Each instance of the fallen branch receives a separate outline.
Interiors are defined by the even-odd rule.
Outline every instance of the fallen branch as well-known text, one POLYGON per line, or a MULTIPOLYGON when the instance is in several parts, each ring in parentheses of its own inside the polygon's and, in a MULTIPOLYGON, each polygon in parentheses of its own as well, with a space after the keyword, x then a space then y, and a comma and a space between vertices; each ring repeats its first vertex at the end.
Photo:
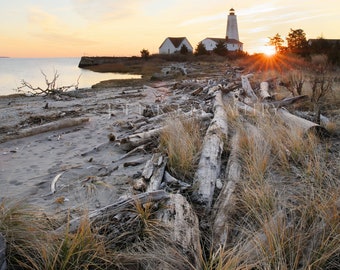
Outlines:
POLYGON ((1 143, 9 140, 22 138, 31 136, 51 131, 67 128, 83 124, 84 123, 89 121, 89 118, 72 118, 68 119, 63 119, 48 123, 47 123, 43 125, 29 128, 18 131, 18 133, 4 137, 1 141, 1 143))
MULTIPOLYGON (((144 204, 150 202, 155 202, 171 198, 169 194, 162 190, 158 190, 158 191, 142 193, 137 195, 132 196, 128 198, 122 199, 112 204, 106 206, 100 209, 92 211, 88 216, 89 220, 94 223, 97 221, 109 220, 111 216, 112 217, 121 212, 122 212, 128 208, 132 208, 135 203, 144 204)), ((63 232, 66 228, 70 233, 75 232, 78 228, 80 224, 82 217, 79 217, 72 220, 67 224, 62 226, 55 230, 56 233, 63 232)))

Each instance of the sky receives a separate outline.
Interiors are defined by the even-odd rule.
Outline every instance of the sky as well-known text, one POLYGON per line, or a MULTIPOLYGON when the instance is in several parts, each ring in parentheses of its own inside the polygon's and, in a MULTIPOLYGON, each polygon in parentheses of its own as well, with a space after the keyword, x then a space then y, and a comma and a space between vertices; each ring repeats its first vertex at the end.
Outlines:
POLYGON ((240 1, 232 0, 100 0, 0 0, 0 56, 17 57, 69 57, 92 56, 140 56, 141 49, 146 49, 151 53, 158 53, 158 48, 166 37, 187 37, 194 49, 201 40, 207 37, 225 38, 226 32, 227 17, 230 8, 234 8, 237 18, 240 41, 244 43, 244 50, 250 53, 261 52, 268 41, 268 37, 273 37, 278 32, 284 40, 291 29, 303 29, 306 34, 307 39, 321 37, 331 39, 340 39, 340 0, 271 0, 267 1, 257 0, 244 0, 240 1))

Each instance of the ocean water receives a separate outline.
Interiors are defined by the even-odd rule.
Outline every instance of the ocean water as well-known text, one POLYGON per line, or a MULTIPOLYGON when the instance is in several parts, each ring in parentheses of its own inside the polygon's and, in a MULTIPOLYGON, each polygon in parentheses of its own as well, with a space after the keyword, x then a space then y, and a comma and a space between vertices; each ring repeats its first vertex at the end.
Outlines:
POLYGON ((80 58, 0 58, 0 95, 8 95, 17 93, 16 89, 21 85, 21 81, 24 80, 30 83, 34 87, 46 88, 46 85, 44 77, 41 72, 42 71, 46 74, 49 81, 52 81, 55 71, 56 71, 60 74, 57 80, 57 86, 62 86, 76 84, 78 77, 79 79, 79 88, 89 88, 100 81, 114 79, 120 79, 141 78, 137 75, 114 73, 100 73, 78 68, 80 58))

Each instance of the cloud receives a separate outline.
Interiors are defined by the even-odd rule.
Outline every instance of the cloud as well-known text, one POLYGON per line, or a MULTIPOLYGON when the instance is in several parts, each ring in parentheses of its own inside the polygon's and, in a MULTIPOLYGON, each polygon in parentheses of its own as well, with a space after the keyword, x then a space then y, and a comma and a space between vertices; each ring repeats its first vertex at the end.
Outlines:
POLYGON ((225 13, 218 13, 220 14, 216 14, 207 16, 202 16, 194 18, 184 21, 179 24, 179 26, 187 26, 189 25, 203 23, 218 20, 223 19, 227 18, 226 17, 225 13))
POLYGON ((252 33, 258 33, 267 31, 267 30, 271 28, 267 26, 260 26, 262 27, 249 28, 251 29, 247 32, 252 33))
POLYGON ((140 4, 133 0, 95 0, 97 1, 89 0, 71 0, 73 9, 77 12, 76 13, 87 20, 93 21, 114 20, 129 17, 133 15, 137 14, 138 8, 140 4))
POLYGON ((58 17, 38 8, 30 8, 28 15, 28 21, 30 25, 31 31, 30 35, 44 40, 53 43, 61 43, 69 45, 93 44, 97 43, 82 37, 80 35, 81 30, 73 30, 71 26, 65 22, 58 18, 58 17))

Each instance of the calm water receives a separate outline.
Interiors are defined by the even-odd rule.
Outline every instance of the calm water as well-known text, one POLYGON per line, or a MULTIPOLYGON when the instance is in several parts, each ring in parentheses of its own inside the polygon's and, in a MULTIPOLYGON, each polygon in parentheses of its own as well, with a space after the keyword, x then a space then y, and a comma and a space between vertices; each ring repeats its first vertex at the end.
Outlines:
POLYGON ((80 58, 0 58, 0 95, 8 95, 18 93, 14 90, 21 85, 21 80, 24 80, 28 82, 34 87, 46 88, 45 80, 41 72, 42 71, 46 74, 48 79, 51 81, 56 70, 60 75, 57 81, 57 86, 62 86, 76 84, 78 78, 80 75, 79 84, 79 88, 88 88, 97 83, 104 80, 115 79, 119 79, 140 78, 139 75, 112 73, 98 73, 78 68, 80 58))

